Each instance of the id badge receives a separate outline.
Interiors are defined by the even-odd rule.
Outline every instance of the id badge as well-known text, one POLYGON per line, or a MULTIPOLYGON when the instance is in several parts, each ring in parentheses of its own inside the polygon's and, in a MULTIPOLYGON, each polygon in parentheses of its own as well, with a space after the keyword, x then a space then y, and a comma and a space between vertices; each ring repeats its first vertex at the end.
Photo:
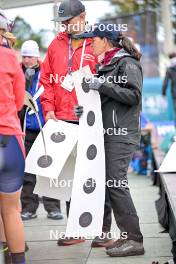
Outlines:
POLYGON ((72 91, 74 87, 73 78, 71 74, 67 74, 64 80, 61 84, 62 87, 70 92, 72 91))

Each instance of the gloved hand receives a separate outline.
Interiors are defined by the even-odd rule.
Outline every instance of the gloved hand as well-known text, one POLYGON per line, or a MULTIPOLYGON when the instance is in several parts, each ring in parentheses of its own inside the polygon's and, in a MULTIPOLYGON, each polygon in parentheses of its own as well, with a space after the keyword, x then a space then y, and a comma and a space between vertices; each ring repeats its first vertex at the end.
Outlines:
POLYGON ((74 112, 77 117, 80 118, 83 113, 83 106, 77 105, 74 107, 74 112))
POLYGON ((101 86, 103 82, 103 77, 98 77, 100 78, 96 77, 92 76, 94 77, 90 77, 92 78, 86 80, 89 85, 89 89, 98 91, 101 86))

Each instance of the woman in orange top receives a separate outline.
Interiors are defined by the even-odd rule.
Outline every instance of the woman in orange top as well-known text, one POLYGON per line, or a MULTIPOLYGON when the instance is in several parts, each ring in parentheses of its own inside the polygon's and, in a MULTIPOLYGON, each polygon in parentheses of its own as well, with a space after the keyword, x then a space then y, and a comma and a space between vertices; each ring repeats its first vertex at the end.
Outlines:
POLYGON ((24 102, 25 80, 19 64, 14 53, 6 44, 6 39, 4 38, 4 34, 8 29, 8 22, 3 13, 0 12, 0 90, 0 210, 2 218, 2 223, 4 226, 4 232, 10 252, 11 252, 12 264, 25 264, 25 258, 24 253, 25 249, 24 234, 24 229, 20 214, 20 193, 23 182, 25 161, 25 155, 20 124, 17 113, 22 107, 24 102))

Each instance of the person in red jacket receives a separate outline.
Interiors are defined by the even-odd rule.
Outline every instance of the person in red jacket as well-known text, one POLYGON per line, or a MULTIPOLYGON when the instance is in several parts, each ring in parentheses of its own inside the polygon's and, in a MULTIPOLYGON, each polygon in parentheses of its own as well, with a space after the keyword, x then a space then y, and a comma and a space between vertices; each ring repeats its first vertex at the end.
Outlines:
POLYGON ((20 198, 21 188, 23 184, 25 161, 25 152, 22 137, 23 135, 17 113, 22 107, 24 102, 25 82, 23 73, 13 51, 3 44, 7 42, 4 38, 4 34, 8 29, 8 22, 4 14, 0 12, 0 90, 0 213, 2 217, 1 230, 3 225, 4 232, 8 247, 11 253, 11 264, 26 264, 24 251, 25 251, 24 229, 20 214, 20 198))
POLYGON ((43 64, 43 68, 41 74, 41 81, 44 86, 45 90, 41 97, 41 101, 46 121, 49 119, 59 120, 74 121, 78 122, 78 120, 73 111, 74 106, 77 104, 76 92, 73 86, 67 87, 64 88, 62 82, 65 77, 71 76, 72 72, 79 70, 81 61, 81 56, 83 55, 83 67, 89 65, 92 72, 95 73, 95 66, 96 62, 95 58, 92 53, 91 39, 87 39, 84 43, 84 39, 74 39, 74 35, 81 33, 81 30, 77 29, 76 32, 74 25, 80 25, 80 28, 84 31, 83 25, 85 24, 85 8, 83 4, 78 0, 65 0, 60 4, 59 11, 59 17, 54 20, 63 23, 66 29, 66 31, 58 34, 56 38, 53 40, 48 49, 46 57, 43 64), (83 45, 85 45, 85 50, 83 54, 83 45))
MULTIPOLYGON (((46 121, 50 119, 67 121, 73 123, 78 124, 78 119, 75 115, 73 109, 78 103, 75 90, 72 81, 71 73, 80 69, 81 66, 89 65, 92 73, 95 73, 95 66, 97 62, 93 54, 91 44, 92 43, 91 39, 78 39, 74 38, 74 35, 79 34, 85 31, 85 6, 78 0, 65 0, 59 5, 58 17, 54 20, 57 22, 61 22, 65 28, 65 32, 59 33, 49 46, 46 57, 44 61, 41 73, 41 82, 45 88, 44 92, 41 96, 41 102, 44 115, 46 121)), ((58 240, 58 245, 70 245, 84 241, 84 239, 78 239, 67 238, 58 240)), ((67 203, 67 216, 69 212, 69 203, 67 203)))

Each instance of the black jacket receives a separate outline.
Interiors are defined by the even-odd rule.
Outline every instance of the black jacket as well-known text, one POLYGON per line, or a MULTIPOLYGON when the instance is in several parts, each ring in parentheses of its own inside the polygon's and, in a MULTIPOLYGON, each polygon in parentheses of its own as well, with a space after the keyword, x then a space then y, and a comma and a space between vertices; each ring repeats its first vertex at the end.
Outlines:
POLYGON ((142 69, 139 61, 135 59, 123 50, 122 50, 116 54, 109 64, 103 67, 99 66, 97 68, 97 72, 99 76, 104 76, 105 82, 101 86, 99 91, 100 93, 102 105, 102 112, 103 122, 105 137, 105 141, 112 141, 128 143, 134 144, 138 144, 140 140, 140 115, 142 103, 141 102, 143 79, 142 69), (110 78, 111 83, 108 82, 107 77, 110 78), (125 78, 126 82, 123 82, 125 78))
POLYGON ((169 66, 166 72, 165 78, 163 83, 162 92, 163 95, 166 95, 166 91, 168 86, 169 81, 171 81, 171 90, 173 98, 176 99, 176 64, 174 65, 170 67, 169 66))

